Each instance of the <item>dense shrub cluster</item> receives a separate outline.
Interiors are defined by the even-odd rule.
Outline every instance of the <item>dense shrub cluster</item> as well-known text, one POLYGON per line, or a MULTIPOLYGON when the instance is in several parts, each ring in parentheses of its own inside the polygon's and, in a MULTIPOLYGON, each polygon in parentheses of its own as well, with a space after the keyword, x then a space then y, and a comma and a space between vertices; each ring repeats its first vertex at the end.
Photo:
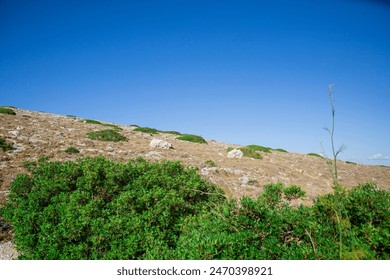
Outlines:
MULTIPOLYGON (((110 161, 100 157, 95 159, 87 158, 72 162, 38 162, 31 175, 19 174, 12 185, 8 204, 0 210, 0 214, 14 226, 16 246, 23 251, 21 258, 28 259, 340 259, 390 259, 390 253, 390 194, 369 184, 359 186, 349 191, 322 196, 310 207, 291 207, 282 197, 286 194, 282 184, 267 185, 262 195, 255 199, 244 197, 238 202, 226 199, 219 189, 201 179, 194 169, 182 167, 178 162, 150 163, 140 159, 124 164, 110 161)), ((300 192, 295 187, 286 192, 293 195, 300 192)))
POLYGON ((196 143, 207 144, 207 141, 202 137, 197 135, 189 134, 184 134, 180 136, 176 138, 176 139, 184 141, 192 142, 196 143))
POLYGON ((13 110, 9 108, 1 107, 0 108, 0 114, 16 115, 16 112, 13 110))
POLYGON ((91 140, 109 141, 116 142, 123 141, 127 141, 127 138, 116 131, 111 129, 106 129, 108 130, 104 130, 92 132, 88 133, 88 138, 93 139, 91 140))

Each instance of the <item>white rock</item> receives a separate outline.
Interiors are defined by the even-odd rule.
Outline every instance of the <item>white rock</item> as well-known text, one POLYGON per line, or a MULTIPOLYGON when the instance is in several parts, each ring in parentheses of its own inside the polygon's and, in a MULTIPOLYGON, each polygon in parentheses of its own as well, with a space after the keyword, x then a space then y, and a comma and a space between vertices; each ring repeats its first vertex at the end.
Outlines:
POLYGON ((15 130, 13 131, 9 131, 9 134, 11 134, 16 137, 18 137, 20 135, 20 131, 19 130, 15 130))
POLYGON ((237 149, 233 149, 232 151, 228 152, 227 157, 230 158, 241 158, 243 157, 243 153, 242 151, 237 149))
POLYGON ((172 148, 172 145, 168 142, 163 140, 157 139, 153 139, 150 143, 150 147, 155 148, 155 147, 157 148, 168 149, 172 148))

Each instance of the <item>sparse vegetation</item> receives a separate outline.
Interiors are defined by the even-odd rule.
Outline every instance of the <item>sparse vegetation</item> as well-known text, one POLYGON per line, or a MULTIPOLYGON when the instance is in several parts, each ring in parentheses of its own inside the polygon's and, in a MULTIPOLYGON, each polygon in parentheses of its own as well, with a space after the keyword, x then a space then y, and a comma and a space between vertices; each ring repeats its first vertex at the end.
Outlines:
POLYGON ((63 152, 73 154, 77 153, 81 153, 80 152, 77 148, 71 147, 68 148, 63 152))
POLYGON ((321 158, 325 158, 324 157, 316 153, 308 153, 307 155, 321 158))
POLYGON ((145 127, 138 127, 133 130, 133 131, 146 133, 151 134, 155 134, 159 133, 159 130, 153 128, 145 127))
POLYGON ((258 181, 255 179, 249 179, 247 183, 248 185, 252 185, 253 186, 258 185, 258 181))
POLYGON ((207 144, 206 140, 202 137, 197 135, 188 134, 184 134, 180 136, 175 139, 192 142, 196 143, 207 144))
POLYGON ((280 148, 276 148, 278 149, 272 149, 279 152, 283 152, 287 153, 289 152, 285 150, 280 148))
POLYGON ((250 145, 246 146, 246 147, 251 149, 255 151, 259 151, 267 153, 271 153, 271 149, 270 148, 257 145, 250 145))
POLYGON ((283 192, 287 200, 297 199, 305 196, 305 191, 303 191, 300 187, 295 185, 291 185, 291 186, 284 188, 283 192))
POLYGON ((104 130, 93 132, 88 133, 88 138, 93 139, 91 140, 110 141, 116 142, 123 141, 127 141, 126 137, 125 137, 114 130, 108 129, 109 130, 104 130))
POLYGON ((263 157, 257 152, 258 150, 251 148, 247 146, 246 147, 238 148, 244 153, 242 154, 246 157, 257 159, 262 159, 263 157))
POLYGON ((212 160, 207 160, 206 162, 205 160, 205 165, 209 167, 216 167, 217 166, 215 162, 212 160))
POLYGON ((8 142, 7 142, 5 138, 1 137, 0 138, 0 149, 4 152, 8 151, 13 149, 13 146, 8 142))
MULTIPOLYGON (((263 159, 263 158, 257 151, 259 150, 251 148, 250 146, 245 146, 247 147, 243 147, 237 148, 237 149, 242 151, 245 158, 246 157, 257 159, 263 159)), ((233 150, 235 148, 229 147, 227 150, 227 152, 229 152, 233 150)))
POLYGON ((181 135, 181 133, 177 131, 161 131, 159 132, 169 134, 176 135, 181 135))
POLYGON ((355 165, 357 165, 357 163, 349 161, 347 161, 344 163, 355 165))
POLYGON ((82 122, 89 124, 96 124, 104 126, 110 127, 117 130, 123 130, 123 129, 116 125, 112 124, 103 123, 99 121, 87 119, 82 121, 82 122))
POLYGON ((13 110, 9 108, 1 107, 0 108, 0 114, 16 115, 16 112, 13 110))
POLYGON ((87 119, 85 120, 80 121, 88 124, 98 124, 100 125, 103 124, 99 121, 87 119))

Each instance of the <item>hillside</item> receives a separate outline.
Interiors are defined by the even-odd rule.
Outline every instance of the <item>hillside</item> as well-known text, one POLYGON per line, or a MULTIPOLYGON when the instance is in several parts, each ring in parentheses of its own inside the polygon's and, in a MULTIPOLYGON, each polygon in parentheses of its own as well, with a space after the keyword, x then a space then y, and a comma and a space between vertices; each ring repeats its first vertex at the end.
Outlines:
MULTIPOLYGON (((257 197, 262 191, 265 184, 280 182, 286 185, 299 185, 306 193, 306 197, 295 203, 311 204, 318 196, 332 191, 332 181, 330 171, 325 159, 308 155, 272 150, 268 152, 258 152, 263 159, 255 159, 247 157, 237 158, 227 158, 228 148, 238 148, 238 145, 207 140, 207 144, 194 143, 176 139, 177 135, 161 132, 154 134, 135 131, 136 126, 120 126, 116 131, 125 137, 128 141, 110 142, 89 139, 87 133, 113 128, 96 122, 87 122, 83 119, 72 116, 65 116, 12 108, 16 115, 0 114, 0 137, 14 147, 8 151, 0 151, 0 206, 5 203, 10 184, 18 173, 27 172, 24 163, 28 161, 35 161, 44 156, 50 161, 63 161, 74 160, 80 157, 94 157, 102 155, 109 159, 125 162, 138 157, 143 157, 151 161, 170 160, 176 160, 181 162, 186 166, 193 166, 198 168, 200 174, 205 178, 221 187, 225 192, 227 196, 235 199, 245 196, 257 197), (164 149, 150 146, 152 139, 160 139, 172 143, 173 149, 164 149), (76 148, 80 153, 66 153, 65 150, 71 147, 76 148)), ((390 190, 390 168, 385 167, 354 164, 338 161, 340 183, 347 188, 356 186, 360 183, 374 182, 379 189, 390 190)), ((10 240, 10 235, 4 234, 0 236, 0 244, 10 240)))

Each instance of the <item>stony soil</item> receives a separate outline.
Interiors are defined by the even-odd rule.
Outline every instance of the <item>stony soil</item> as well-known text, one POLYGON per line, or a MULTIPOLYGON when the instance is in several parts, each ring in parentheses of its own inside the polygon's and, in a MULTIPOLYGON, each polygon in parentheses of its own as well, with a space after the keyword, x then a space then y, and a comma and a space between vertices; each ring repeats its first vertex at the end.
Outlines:
MULTIPOLYGON (((27 172, 23 165, 25 161, 36 161, 42 156, 48 157, 50 161, 59 161, 74 160, 80 157, 103 155, 110 159, 124 162, 137 157, 144 157, 152 161, 169 160, 178 160, 187 166, 197 166, 201 175, 208 180, 215 183, 225 190, 226 195, 236 199, 246 195, 254 197, 261 193, 265 184, 281 182, 288 186, 294 184, 300 186, 306 193, 306 197, 296 203, 310 204, 318 196, 332 191, 332 179, 329 167, 324 159, 302 154, 273 151, 269 153, 260 152, 262 160, 247 158, 236 159, 227 157, 227 147, 240 147, 232 144, 210 141, 206 144, 199 144, 177 140, 175 135, 161 133, 156 135, 152 135, 133 131, 135 127, 129 126, 120 126, 123 130, 119 132, 127 138, 128 142, 105 142, 88 139, 87 134, 92 131, 96 131, 110 128, 97 124, 86 124, 80 118, 18 109, 14 109, 17 115, 8 115, 0 114, 0 137, 4 138, 14 146, 14 150, 5 152, 0 151, 0 207, 5 203, 11 182, 18 173, 27 172), (174 149, 151 148, 149 145, 152 139, 162 139, 172 144, 174 149), (63 151, 69 147, 74 147, 80 150, 80 154, 68 154, 63 151), (216 167, 211 167, 204 163, 209 160, 216 162, 216 167)), ((390 168, 387 167, 349 164, 339 160, 339 180, 342 185, 348 188, 356 186, 360 183, 374 182, 378 188, 390 190, 390 168)), ((0 217, 0 259, 6 259, 16 256, 14 249, 11 245, 12 231, 0 217)))

